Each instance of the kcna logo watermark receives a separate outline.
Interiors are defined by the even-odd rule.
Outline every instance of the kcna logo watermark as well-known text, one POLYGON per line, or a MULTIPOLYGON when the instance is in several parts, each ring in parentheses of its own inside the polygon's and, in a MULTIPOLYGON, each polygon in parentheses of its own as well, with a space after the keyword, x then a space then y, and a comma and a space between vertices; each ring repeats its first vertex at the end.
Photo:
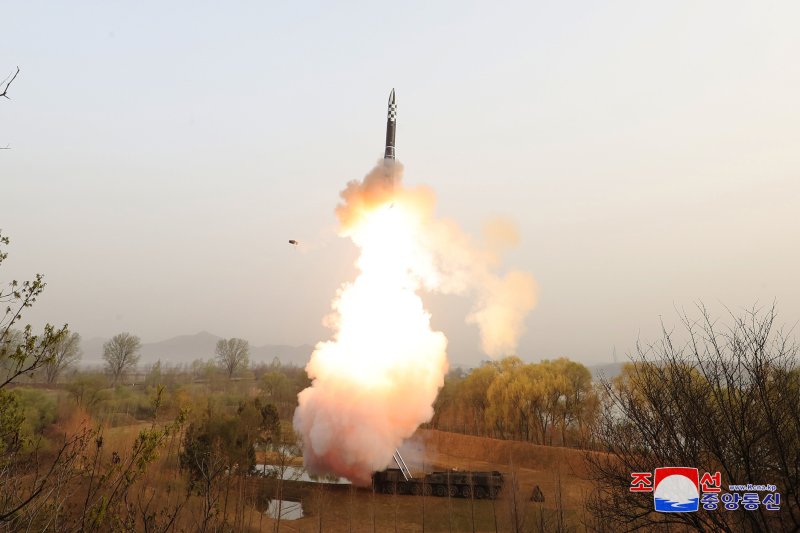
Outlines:
POLYGON ((721 472, 710 473, 706 472, 700 478, 698 468, 682 467, 661 467, 652 472, 631 472, 632 480, 629 492, 654 492, 654 509, 659 512, 697 512, 700 505, 707 511, 717 510, 721 502, 726 510, 738 510, 740 506, 749 511, 757 510, 762 504, 766 510, 775 511, 780 510, 780 496, 775 485, 728 485, 728 493, 722 493, 721 472), (760 493, 767 492, 762 497, 760 493))

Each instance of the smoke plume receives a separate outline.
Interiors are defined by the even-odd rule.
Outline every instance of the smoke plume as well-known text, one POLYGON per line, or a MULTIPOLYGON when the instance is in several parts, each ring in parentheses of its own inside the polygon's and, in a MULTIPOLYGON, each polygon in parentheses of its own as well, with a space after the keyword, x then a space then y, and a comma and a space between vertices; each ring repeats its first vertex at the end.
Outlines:
POLYGON ((341 193, 342 201, 336 209, 341 236, 350 238, 360 250, 357 279, 342 285, 332 303, 333 311, 324 321, 334 332, 331 340, 318 343, 306 368, 313 385, 300 393, 293 425, 302 437, 305 466, 313 474, 338 474, 358 484, 369 484, 371 472, 385 468, 391 462, 393 451, 433 414, 432 406, 447 370, 445 334, 431 329, 429 316, 418 293, 424 291, 474 295, 476 303, 467 320, 479 326, 483 351, 492 356, 512 354, 522 329, 524 316, 534 305, 535 283, 529 274, 513 270, 501 278, 491 271, 499 264, 501 253, 519 240, 514 226, 505 221, 492 221, 484 230, 484 243, 476 244, 453 222, 434 218, 435 194, 427 187, 406 188, 402 184, 402 166, 397 162, 387 164, 382 161, 362 180, 350 182, 341 193))

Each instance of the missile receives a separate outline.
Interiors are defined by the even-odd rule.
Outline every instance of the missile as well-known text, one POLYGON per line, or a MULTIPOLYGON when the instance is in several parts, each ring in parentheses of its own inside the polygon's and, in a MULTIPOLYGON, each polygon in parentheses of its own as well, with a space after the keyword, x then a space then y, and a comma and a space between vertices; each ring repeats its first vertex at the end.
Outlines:
POLYGON ((396 119, 397 107, 394 88, 389 95, 387 117, 386 138, 384 160, 395 160, 395 145, 396 119))

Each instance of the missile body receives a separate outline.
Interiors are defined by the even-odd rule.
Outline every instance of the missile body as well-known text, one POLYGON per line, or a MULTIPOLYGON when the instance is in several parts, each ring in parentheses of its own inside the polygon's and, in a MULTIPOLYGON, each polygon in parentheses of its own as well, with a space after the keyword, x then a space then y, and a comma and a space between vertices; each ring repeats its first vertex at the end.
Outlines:
POLYGON ((396 122, 396 117, 397 107, 394 88, 392 89, 388 103, 387 121, 386 138, 384 160, 395 160, 395 144, 396 122))

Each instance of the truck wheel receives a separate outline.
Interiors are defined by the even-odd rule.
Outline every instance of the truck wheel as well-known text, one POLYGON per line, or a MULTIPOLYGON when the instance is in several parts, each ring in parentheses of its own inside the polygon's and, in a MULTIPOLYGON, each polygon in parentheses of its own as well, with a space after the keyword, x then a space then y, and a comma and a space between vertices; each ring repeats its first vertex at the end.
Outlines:
POLYGON ((435 485, 433 491, 434 489, 434 494, 438 497, 444 497, 447 493, 446 487, 442 485, 435 485))
POLYGON ((427 483, 423 485, 423 494, 426 496, 430 496, 432 493, 432 486, 427 483))
POLYGON ((392 494, 394 493, 394 489, 393 485, 389 483, 390 484, 385 484, 383 488, 383 492, 386 494, 392 494))
POLYGON ((499 493, 499 490, 501 490, 497 487, 492 487, 490 490, 490 498, 492 499, 496 499, 499 493))
POLYGON ((472 495, 472 491, 470 486, 466 485, 462 487, 461 488, 461 493, 462 497, 469 499, 472 495))
POLYGON ((479 486, 475 488, 475 495, 477 499, 482 499, 486 498, 487 494, 487 492, 485 488, 481 486, 479 486))
POLYGON ((419 496, 422 492, 421 488, 419 484, 413 484, 411 487, 411 494, 417 496, 419 496))
POLYGON ((451 485, 449 488, 449 495, 452 499, 453 498, 458 496, 458 487, 455 485, 451 485))

